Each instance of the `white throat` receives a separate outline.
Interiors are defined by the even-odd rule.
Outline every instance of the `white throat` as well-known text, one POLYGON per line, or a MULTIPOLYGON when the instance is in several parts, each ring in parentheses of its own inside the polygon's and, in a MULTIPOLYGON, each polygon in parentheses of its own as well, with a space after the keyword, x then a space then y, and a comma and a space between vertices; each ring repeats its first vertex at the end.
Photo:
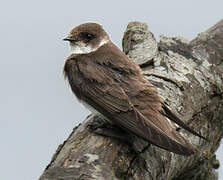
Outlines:
POLYGON ((83 42, 80 41, 75 44, 71 44, 70 42, 70 46, 71 52, 73 54, 87 54, 95 51, 99 48, 105 44, 110 40, 108 39, 103 39, 98 46, 94 47, 93 48, 90 44, 88 45, 87 45, 83 42))

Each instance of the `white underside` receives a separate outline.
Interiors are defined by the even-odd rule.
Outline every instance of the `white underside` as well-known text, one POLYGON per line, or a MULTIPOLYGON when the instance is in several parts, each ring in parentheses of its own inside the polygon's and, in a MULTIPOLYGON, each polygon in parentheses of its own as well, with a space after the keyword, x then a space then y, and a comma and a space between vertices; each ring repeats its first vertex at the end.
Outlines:
POLYGON ((70 47, 72 55, 73 54, 87 54, 95 51, 110 40, 106 39, 103 39, 98 46, 94 47, 93 48, 90 44, 86 45, 84 42, 80 41, 75 44, 72 44, 71 42, 70 47))
POLYGON ((95 107, 90 106, 90 105, 83 101, 80 101, 83 106, 85 107, 94 114, 96 115, 100 115, 102 114, 95 109, 93 108, 95 107))
POLYGON ((103 121, 111 123, 109 119, 108 119, 94 108, 95 107, 90 106, 90 105, 83 101, 80 101, 80 103, 95 115, 102 117, 100 118, 104 120, 103 121))

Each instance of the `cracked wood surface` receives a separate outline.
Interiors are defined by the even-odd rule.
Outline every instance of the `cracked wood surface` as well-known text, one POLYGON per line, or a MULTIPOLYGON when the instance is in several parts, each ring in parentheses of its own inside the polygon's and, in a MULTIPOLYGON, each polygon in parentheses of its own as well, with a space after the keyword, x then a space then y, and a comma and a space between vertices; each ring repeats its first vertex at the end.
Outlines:
POLYGON ((178 129, 186 139, 201 151, 189 157, 180 156, 166 151, 152 145, 146 148, 142 153, 136 154, 132 152, 128 145, 121 142, 115 139, 99 136, 90 131, 89 126, 98 118, 91 114, 83 123, 76 127, 64 143, 59 146, 50 163, 46 168, 39 180, 69 180, 73 179, 84 180, 106 180, 125 179, 146 180, 151 179, 200 180, 217 179, 217 172, 213 169, 218 167, 218 160, 216 160, 215 153, 220 143, 223 133, 223 26, 223 20, 222 20, 205 32, 201 33, 192 41, 188 41, 182 38, 169 38, 162 36, 158 44, 153 35, 149 30, 146 24, 138 22, 130 22, 123 37, 123 49, 126 54, 142 68, 143 73, 154 86, 156 86, 160 94, 165 100, 175 114, 196 130, 200 132, 203 136, 207 137, 209 141, 205 141, 181 129, 178 129))

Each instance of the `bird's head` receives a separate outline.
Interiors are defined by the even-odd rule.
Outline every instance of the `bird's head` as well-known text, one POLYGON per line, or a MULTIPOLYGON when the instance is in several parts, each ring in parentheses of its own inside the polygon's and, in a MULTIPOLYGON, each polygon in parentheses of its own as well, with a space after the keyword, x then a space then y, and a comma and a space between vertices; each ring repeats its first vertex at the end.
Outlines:
POLYGON ((72 53, 77 54, 86 54, 92 52, 96 50, 103 45, 109 41, 109 37, 102 27, 102 26, 96 23, 85 23, 73 28, 70 32, 68 36, 62 40, 69 41, 70 43, 70 45, 72 53))

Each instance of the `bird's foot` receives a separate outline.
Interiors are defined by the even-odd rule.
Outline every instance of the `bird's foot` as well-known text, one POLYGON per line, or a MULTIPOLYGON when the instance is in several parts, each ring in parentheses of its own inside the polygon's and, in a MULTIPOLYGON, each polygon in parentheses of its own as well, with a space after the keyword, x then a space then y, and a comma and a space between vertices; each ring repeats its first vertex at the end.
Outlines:
POLYGON ((99 135, 114 138, 119 140, 129 145, 129 146, 134 153, 139 154, 143 153, 148 147, 149 147, 150 143, 140 138, 125 131, 118 127, 113 124, 111 124, 102 120, 101 117, 95 117, 95 118, 91 124, 89 126, 90 130, 96 134, 99 135))

